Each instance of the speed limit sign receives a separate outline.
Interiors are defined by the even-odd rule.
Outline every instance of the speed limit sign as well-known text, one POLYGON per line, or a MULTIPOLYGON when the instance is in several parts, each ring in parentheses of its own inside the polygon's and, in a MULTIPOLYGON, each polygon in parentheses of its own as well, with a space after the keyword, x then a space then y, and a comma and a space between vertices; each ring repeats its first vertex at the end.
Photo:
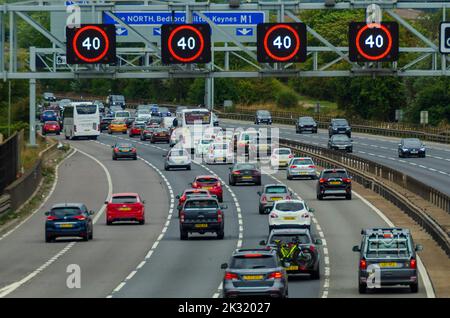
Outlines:
POLYGON ((115 30, 115 26, 107 24, 88 24, 86 25, 82 25, 78 28, 74 28, 66 27, 66 36, 67 40, 66 45, 67 64, 110 64, 115 63, 116 55, 115 30))
POLYGON ((306 59, 307 47, 306 38, 306 26, 302 23, 263 23, 257 25, 257 54, 258 62, 262 63, 266 62, 278 62, 282 63, 295 62, 304 62, 306 59))
POLYGON ((162 62, 165 64, 178 64, 201 63, 209 63, 211 60, 211 30, 208 24, 166 24, 161 26, 161 46, 162 62))

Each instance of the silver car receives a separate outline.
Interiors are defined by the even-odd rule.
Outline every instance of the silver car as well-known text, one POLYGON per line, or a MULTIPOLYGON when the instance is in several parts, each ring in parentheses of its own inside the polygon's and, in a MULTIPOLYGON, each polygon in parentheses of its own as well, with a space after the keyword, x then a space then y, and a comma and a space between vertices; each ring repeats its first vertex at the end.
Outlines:
POLYGON ((313 179, 317 179, 317 169, 315 164, 311 157, 294 157, 289 162, 286 170, 287 172, 287 180, 291 180, 295 178, 303 178, 305 177, 313 179))
POLYGON ((191 170, 191 159, 189 154, 186 150, 178 148, 173 148, 165 155, 162 156, 166 158, 165 163, 165 170, 169 170, 173 168, 184 168, 188 170, 191 170))

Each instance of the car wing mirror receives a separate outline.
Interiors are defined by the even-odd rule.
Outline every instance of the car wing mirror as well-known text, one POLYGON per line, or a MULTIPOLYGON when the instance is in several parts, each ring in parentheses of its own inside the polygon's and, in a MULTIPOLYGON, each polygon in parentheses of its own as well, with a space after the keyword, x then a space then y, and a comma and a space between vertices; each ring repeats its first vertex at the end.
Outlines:
POLYGON ((111 145, 111 148, 114 148, 114 145, 111 145))
POLYGON ((44 214, 44 215, 49 216, 50 215, 50 211, 46 211, 44 214))
POLYGON ((222 265, 221 263, 221 269, 227 269, 228 268, 228 264, 227 263, 223 263, 222 265))
POLYGON ((265 240, 261 240, 259 243, 259 245, 264 246, 266 245, 266 241, 265 240))
POLYGON ((177 194, 176 199, 180 199, 180 195, 178 195, 177 194))
POLYGON ((104 201, 104 204, 108 204, 110 202, 108 201, 104 201))
POLYGON ((309 210, 307 210, 311 213, 314 213, 315 211, 315 209, 313 208, 309 208, 309 210))
POLYGON ((146 200, 144 200, 143 199, 142 204, 146 204, 146 200))
POLYGON ((317 245, 322 245, 322 240, 320 239, 315 239, 314 243, 317 245))
POLYGON ((92 210, 91 209, 88 213, 90 214, 88 215, 93 215, 96 213, 92 210))
POLYGON ((415 248, 415 251, 418 252, 419 252, 423 250, 423 246, 421 244, 417 244, 415 248))
POLYGON ((228 207, 226 204, 224 204, 219 207, 224 210, 229 208, 228 207))
POLYGON ((352 251, 355 252, 360 252, 360 247, 356 245, 354 247, 353 245, 352 251))
POLYGON ((262 193, 261 192, 261 191, 258 191, 257 193, 260 197, 262 193))

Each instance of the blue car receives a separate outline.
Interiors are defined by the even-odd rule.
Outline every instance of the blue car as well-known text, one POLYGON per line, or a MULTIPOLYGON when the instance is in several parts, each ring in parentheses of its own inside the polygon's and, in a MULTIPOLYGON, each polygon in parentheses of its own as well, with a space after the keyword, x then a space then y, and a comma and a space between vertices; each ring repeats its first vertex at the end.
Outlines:
POLYGON ((93 211, 89 211, 85 205, 81 203, 62 203, 53 205, 50 211, 44 213, 47 217, 45 224, 45 242, 51 242, 60 237, 81 237, 84 241, 88 241, 89 239, 93 239, 93 224, 91 216, 95 213, 93 211))
POLYGON ((150 110, 151 116, 159 116, 159 106, 156 104, 151 104, 150 106, 150 110))
POLYGON ((41 122, 52 121, 58 121, 59 119, 57 114, 56 111, 52 110, 45 110, 41 115, 41 122))
POLYGON ((171 112, 170 111, 167 107, 159 107, 159 116, 162 117, 169 117, 171 116, 171 112))

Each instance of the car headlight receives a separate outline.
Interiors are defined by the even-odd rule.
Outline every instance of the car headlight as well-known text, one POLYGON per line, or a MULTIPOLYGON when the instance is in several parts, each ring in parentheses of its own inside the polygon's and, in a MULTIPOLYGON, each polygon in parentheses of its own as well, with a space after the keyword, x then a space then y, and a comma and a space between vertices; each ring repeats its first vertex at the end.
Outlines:
POLYGON ((404 151, 404 152, 409 150, 407 148, 403 148, 402 151, 404 151))
POLYGON ((419 151, 425 151, 425 148, 423 147, 419 149, 421 150, 419 151))
POLYGON ((337 130, 337 128, 335 127, 331 128, 334 130, 337 130))
POLYGON ((301 123, 300 127, 304 127, 303 123, 302 125, 301 123))

